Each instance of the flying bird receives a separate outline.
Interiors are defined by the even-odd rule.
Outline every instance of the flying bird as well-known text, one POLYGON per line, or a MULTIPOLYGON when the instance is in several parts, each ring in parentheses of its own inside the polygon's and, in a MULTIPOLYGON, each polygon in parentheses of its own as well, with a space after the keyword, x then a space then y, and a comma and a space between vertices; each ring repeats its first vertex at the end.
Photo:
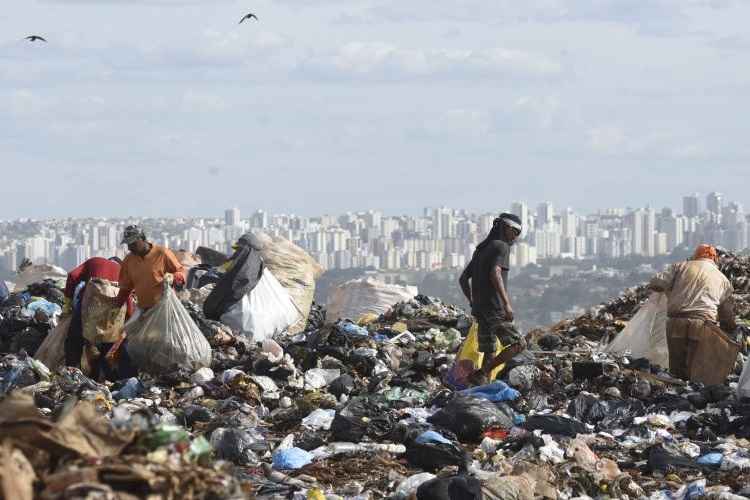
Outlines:
POLYGON ((249 13, 243 17, 238 24, 242 24, 245 20, 254 19, 257 21, 258 21, 258 17, 254 14, 253 13, 249 13))
POLYGON ((31 41, 29 42, 42 41, 46 43, 47 41, 46 39, 40 36, 36 35, 29 35, 31 36, 27 36, 25 39, 31 41))

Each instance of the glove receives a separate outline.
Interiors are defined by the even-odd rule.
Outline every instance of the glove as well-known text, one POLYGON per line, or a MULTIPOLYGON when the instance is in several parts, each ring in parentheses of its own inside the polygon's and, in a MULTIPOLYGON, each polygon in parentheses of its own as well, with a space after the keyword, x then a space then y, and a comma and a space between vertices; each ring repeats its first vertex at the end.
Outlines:
POLYGON ((62 315, 68 315, 72 313, 72 309, 73 305, 71 299, 65 296, 63 306, 62 315))

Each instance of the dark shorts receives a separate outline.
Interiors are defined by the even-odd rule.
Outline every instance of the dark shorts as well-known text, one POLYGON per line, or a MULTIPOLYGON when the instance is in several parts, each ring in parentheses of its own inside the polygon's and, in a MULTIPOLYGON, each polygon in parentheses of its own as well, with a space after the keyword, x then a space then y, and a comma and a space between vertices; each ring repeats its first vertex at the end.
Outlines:
POLYGON ((522 344, 524 348, 526 344, 522 334, 512 322, 506 321, 502 315, 498 314, 475 314, 478 324, 478 334, 479 352, 486 353, 494 353, 497 348, 497 339, 506 348, 514 344, 522 344))

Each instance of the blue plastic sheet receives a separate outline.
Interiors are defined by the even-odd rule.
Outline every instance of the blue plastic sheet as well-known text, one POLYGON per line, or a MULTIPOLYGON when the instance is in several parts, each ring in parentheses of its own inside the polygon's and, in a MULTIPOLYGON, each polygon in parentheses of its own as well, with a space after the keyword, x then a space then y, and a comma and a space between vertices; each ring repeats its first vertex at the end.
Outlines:
POLYGON ((496 381, 487 385, 475 387, 461 391, 460 393, 464 395, 470 395, 488 400, 493 402, 512 401, 520 397, 520 393, 503 382, 499 381, 496 381))
POLYGON ((366 328, 362 327, 350 322, 343 322, 338 325, 339 330, 348 335, 363 337, 369 337, 369 332, 366 328))
POLYGON ((452 442, 437 432, 435 431, 426 431, 416 438, 415 441, 420 444, 437 443, 452 444, 452 442))
POLYGON ((273 468, 279 470, 294 470, 299 469, 311 463, 314 457, 311 453, 296 447, 276 451, 273 455, 273 468))
POLYGON ((52 318, 62 313, 62 308, 57 304, 50 302, 45 299, 40 299, 30 303, 25 307, 24 314, 30 317, 34 317, 34 316, 38 310, 42 310, 46 313, 48 317, 52 318))
POLYGON ((708 453, 708 454, 704 455, 697 459, 697 463, 703 465, 707 465, 718 466, 722 464, 723 458, 723 454, 718 452, 708 453))

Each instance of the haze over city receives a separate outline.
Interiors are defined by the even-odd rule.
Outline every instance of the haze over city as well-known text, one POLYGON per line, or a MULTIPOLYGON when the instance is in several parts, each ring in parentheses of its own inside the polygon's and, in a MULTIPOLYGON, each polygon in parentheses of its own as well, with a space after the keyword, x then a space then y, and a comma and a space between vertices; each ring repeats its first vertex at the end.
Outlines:
POLYGON ((745 205, 744 181, 749 157, 743 126, 748 111, 746 50, 750 43, 746 28, 750 4, 735 0, 533 1, 258 0, 253 2, 172 0, 148 1, 8 0, 0 17, 0 157, 3 169, 1 218, 80 216, 172 216, 221 214, 226 207, 310 216, 370 209, 416 214, 425 206, 461 207, 479 212, 494 210, 519 199, 544 200, 585 213, 608 206, 671 206, 678 211, 684 193, 717 191, 745 205), (259 19, 237 24, 250 9, 259 19), (44 36, 48 43, 23 39, 31 34, 44 36))

